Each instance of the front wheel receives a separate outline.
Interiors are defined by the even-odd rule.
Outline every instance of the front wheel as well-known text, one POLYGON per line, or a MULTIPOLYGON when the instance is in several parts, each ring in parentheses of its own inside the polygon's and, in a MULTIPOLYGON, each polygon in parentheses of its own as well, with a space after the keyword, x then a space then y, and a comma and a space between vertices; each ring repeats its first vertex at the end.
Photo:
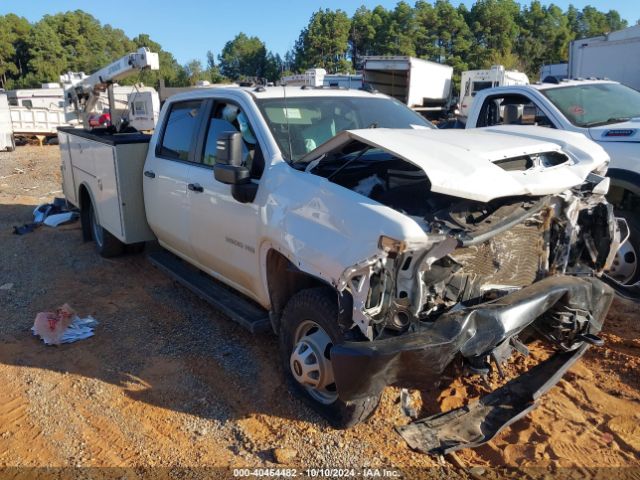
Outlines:
POLYGON ((344 339, 338 324, 338 308, 335 293, 328 288, 313 288, 300 291, 290 299, 284 311, 281 321, 279 340, 282 364, 288 381, 294 391, 335 428, 348 428, 368 419, 379 405, 380 395, 365 398, 361 400, 345 402, 338 397, 330 355, 332 346, 344 339))
POLYGON ((633 285, 640 282, 640 221, 637 217, 638 215, 631 212, 621 211, 616 213, 617 216, 625 218, 629 229, 629 238, 620 247, 614 259, 613 264, 607 273, 614 280, 623 285, 633 285))

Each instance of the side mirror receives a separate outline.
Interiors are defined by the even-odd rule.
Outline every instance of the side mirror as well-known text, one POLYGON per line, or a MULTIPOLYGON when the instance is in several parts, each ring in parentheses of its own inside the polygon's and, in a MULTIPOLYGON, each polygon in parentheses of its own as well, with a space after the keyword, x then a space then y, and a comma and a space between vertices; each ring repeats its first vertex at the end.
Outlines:
POLYGON ((241 133, 237 132, 222 132, 218 138, 216 144, 216 162, 213 168, 215 180, 225 184, 231 185, 231 192, 234 199, 241 203, 249 203, 253 201, 257 193, 258 185, 250 181, 250 169, 242 165, 243 154, 242 150, 243 142, 241 133))
POLYGON ((242 165, 242 137, 240 132, 222 132, 218 138, 216 144, 216 163, 214 166, 214 175, 216 180, 225 184, 236 185, 246 183, 250 181, 250 173, 248 168, 242 165))

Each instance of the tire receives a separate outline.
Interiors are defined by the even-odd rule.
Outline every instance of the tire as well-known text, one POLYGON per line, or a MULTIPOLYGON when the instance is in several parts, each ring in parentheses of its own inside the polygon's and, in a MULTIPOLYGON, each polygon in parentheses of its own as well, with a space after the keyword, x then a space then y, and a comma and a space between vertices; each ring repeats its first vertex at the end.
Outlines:
MULTIPOLYGON (((335 383, 324 388, 314 388, 303 384, 298 380, 302 375, 299 361, 297 366, 294 361, 299 358, 298 352, 308 353, 303 350, 312 344, 313 354, 322 349, 322 341, 309 340, 315 337, 326 339, 325 333, 331 345, 343 341, 343 334, 338 325, 338 308, 335 291, 323 287, 303 290, 294 295, 286 305, 281 321, 279 338, 280 356, 286 379, 293 392, 330 423, 334 428, 341 429, 349 428, 369 418, 378 406, 380 399, 380 395, 365 398, 361 400, 346 402, 340 399, 335 391, 335 383), (300 338, 308 340, 300 342, 300 338)), ((328 358, 330 345, 326 345, 323 353, 325 358, 321 360, 325 366, 330 365, 328 358)), ((334 372, 324 374, 326 369, 320 369, 320 379, 327 377, 331 380, 334 372)))
POLYGON ((143 252, 146 246, 146 242, 136 242, 138 243, 126 244, 125 249, 127 253, 132 254, 139 254, 143 252))
POLYGON ((620 248, 611 268, 607 273, 611 278, 624 285, 631 285, 640 282, 640 220, 637 213, 625 211, 617 211, 615 216, 624 217, 629 228, 629 238, 620 248))
POLYGON ((123 253, 125 245, 100 225, 97 221, 93 204, 92 201, 89 205, 89 209, 88 216, 91 236, 95 243, 99 254, 105 258, 115 257, 123 253))

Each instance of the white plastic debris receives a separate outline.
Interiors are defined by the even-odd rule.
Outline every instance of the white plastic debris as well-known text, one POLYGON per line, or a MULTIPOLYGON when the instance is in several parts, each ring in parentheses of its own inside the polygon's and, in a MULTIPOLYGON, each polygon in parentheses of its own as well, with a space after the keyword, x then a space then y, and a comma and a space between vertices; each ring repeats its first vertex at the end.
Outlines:
POLYGON ((52 227, 56 227, 62 224, 75 220, 78 216, 78 214, 74 212, 66 212, 64 213, 54 214, 46 217, 43 222, 46 225, 52 227))
POLYGON ((34 324, 31 330, 34 335, 40 337, 46 345, 54 345, 66 343, 70 343, 92 337, 94 334, 94 329, 98 322, 91 316, 81 318, 66 304, 56 309, 56 312, 41 312, 37 314, 34 324))

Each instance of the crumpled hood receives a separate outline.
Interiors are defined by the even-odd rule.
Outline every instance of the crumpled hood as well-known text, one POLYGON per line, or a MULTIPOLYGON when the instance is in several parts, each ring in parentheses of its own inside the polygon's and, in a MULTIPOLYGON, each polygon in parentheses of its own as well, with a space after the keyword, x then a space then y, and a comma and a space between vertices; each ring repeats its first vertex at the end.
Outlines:
POLYGON ((523 195, 537 196, 560 193, 583 182, 589 173, 607 163, 609 158, 601 147, 581 134, 529 126, 509 126, 468 130, 386 129, 371 129, 343 131, 301 159, 305 161, 316 159, 354 140, 380 148, 421 168, 429 178, 432 191, 462 198, 487 202, 496 198, 523 195), (552 167, 536 167, 523 171, 507 171, 493 162, 525 155, 562 150, 570 158, 570 162, 552 167))
POLYGON ((590 137, 595 141, 600 142, 625 142, 640 143, 640 117, 636 118, 633 118, 629 121, 588 128, 590 137))

